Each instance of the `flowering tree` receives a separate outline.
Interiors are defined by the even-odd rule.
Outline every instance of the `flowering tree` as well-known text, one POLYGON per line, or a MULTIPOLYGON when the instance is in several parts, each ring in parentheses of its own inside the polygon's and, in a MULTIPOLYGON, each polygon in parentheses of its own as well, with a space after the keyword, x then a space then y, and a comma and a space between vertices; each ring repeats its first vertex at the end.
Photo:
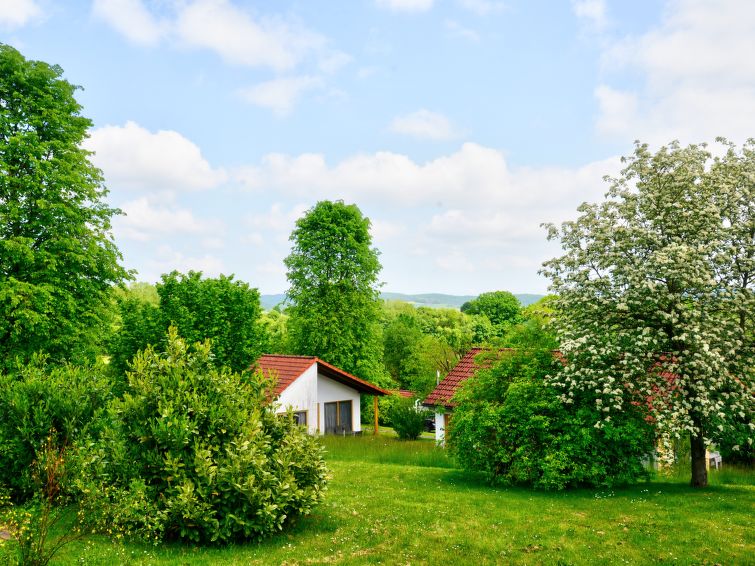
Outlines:
POLYGON ((566 388, 566 402, 580 391, 594 391, 605 422, 630 403, 645 406, 662 442, 690 434, 693 486, 707 486, 705 448, 737 420, 753 421, 755 357, 755 139, 738 148, 721 139, 726 152, 714 159, 704 146, 681 147, 675 142, 653 154, 639 142, 618 178, 606 178, 611 187, 603 203, 581 205, 579 218, 560 227, 548 225, 549 239, 560 239, 564 255, 544 263, 543 273, 552 280, 552 289, 556 294, 554 323, 567 364, 557 380, 566 388))

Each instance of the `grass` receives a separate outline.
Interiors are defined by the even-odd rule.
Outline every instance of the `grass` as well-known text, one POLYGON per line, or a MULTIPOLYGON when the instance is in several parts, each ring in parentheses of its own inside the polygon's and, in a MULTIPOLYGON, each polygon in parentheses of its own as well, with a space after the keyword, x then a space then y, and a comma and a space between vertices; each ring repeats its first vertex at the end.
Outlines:
POLYGON ((615 490, 579 490, 559 493, 539 492, 517 488, 494 488, 455 468, 449 456, 430 441, 402 442, 392 438, 366 436, 354 438, 323 438, 333 476, 326 501, 311 515, 296 521, 283 535, 260 542, 216 548, 199 548, 176 544, 154 547, 130 542, 117 544, 99 536, 65 548, 55 562, 61 564, 158 564, 162 565, 329 564, 652 564, 752 564, 755 551, 753 520, 755 509, 755 475, 752 470, 711 470, 711 488, 694 491, 676 476, 615 490))

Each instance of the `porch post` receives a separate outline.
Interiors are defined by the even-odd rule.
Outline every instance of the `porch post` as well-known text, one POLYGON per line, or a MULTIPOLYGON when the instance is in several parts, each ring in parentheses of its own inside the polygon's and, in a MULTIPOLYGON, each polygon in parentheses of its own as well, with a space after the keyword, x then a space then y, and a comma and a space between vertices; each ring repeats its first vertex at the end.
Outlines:
POLYGON ((378 398, 376 394, 373 398, 374 400, 374 435, 378 435, 378 398))

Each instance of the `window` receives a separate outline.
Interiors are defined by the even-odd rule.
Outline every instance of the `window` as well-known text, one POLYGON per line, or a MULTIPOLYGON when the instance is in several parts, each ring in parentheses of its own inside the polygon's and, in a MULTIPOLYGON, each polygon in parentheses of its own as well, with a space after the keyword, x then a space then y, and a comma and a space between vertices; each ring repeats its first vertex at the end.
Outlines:
MULTIPOLYGON (((307 426, 307 413, 306 409, 301 411, 293 411, 292 413, 294 422, 299 425, 307 426)), ((277 413, 278 418, 284 418, 288 416, 288 412, 277 413)))

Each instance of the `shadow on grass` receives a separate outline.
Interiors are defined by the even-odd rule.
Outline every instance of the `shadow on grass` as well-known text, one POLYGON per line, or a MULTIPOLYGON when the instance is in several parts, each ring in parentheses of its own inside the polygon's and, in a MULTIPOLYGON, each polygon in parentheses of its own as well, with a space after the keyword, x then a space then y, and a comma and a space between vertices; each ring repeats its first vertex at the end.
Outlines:
POLYGON ((703 488, 693 488, 686 482, 653 478, 635 483, 609 487, 573 487, 562 490, 551 490, 537 489, 527 486, 490 483, 483 474, 457 469, 452 469, 443 474, 438 480, 440 484, 457 490, 462 489, 469 492, 502 492, 530 497, 548 499, 561 498, 594 500, 604 498, 633 498, 651 495, 695 496, 718 495, 729 497, 740 496, 755 499, 755 491, 752 486, 741 484, 716 484, 703 488))

